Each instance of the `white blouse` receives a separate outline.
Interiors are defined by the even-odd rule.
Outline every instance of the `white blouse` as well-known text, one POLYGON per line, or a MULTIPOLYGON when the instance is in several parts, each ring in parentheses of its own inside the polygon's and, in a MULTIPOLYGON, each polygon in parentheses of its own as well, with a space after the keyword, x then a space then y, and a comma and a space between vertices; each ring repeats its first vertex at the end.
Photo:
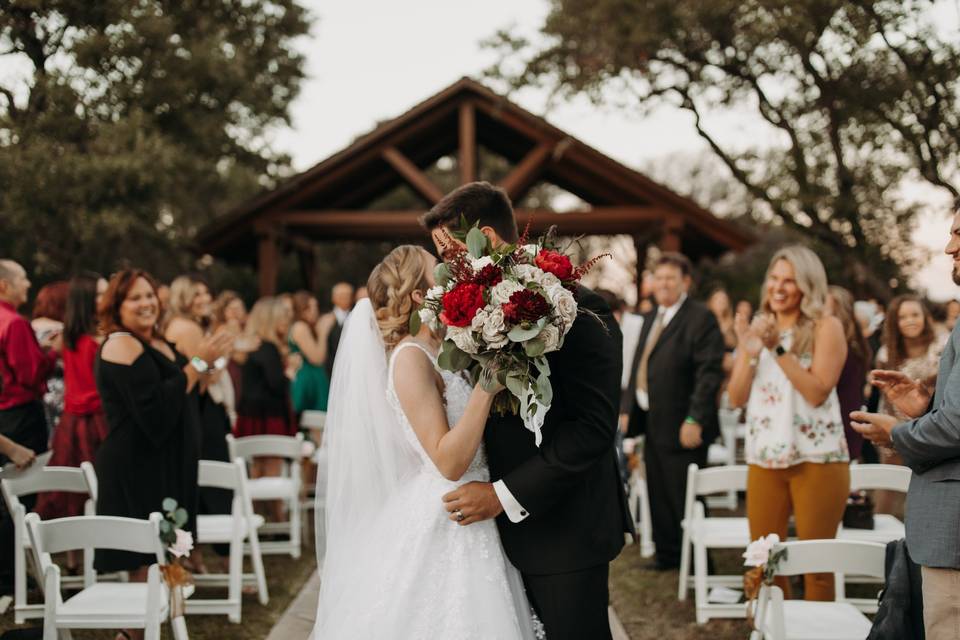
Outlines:
MULTIPOLYGON (((806 462, 817 463, 850 462, 836 389, 832 390, 824 404, 814 407, 797 391, 779 365, 774 354, 765 349, 761 352, 751 389, 746 412, 746 430, 745 455, 747 463, 766 468, 785 468, 806 462)), ((792 341, 792 332, 784 332, 781 337, 781 344, 788 350, 792 341)), ((813 359, 809 353, 800 357, 800 364, 808 370, 813 359)))

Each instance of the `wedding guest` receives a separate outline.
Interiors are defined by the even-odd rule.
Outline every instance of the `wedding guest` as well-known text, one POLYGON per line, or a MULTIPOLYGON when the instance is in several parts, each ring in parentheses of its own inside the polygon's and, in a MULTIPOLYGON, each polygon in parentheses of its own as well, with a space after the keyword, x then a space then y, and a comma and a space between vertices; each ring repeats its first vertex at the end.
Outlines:
POLYGON ((753 314, 753 306, 750 301, 743 299, 737 302, 735 310, 735 316, 742 314, 748 318, 752 318, 753 314))
MULTIPOLYGON (((98 448, 106 437, 109 430, 94 376, 94 364, 101 340, 98 333, 96 303, 99 284, 107 281, 95 274, 84 274, 70 280, 64 325, 62 357, 65 383, 64 410, 52 436, 51 445, 53 452, 48 464, 52 466, 79 467, 82 462, 94 462, 98 448)), ((36 509, 43 519, 82 515, 86 495, 66 492, 48 492, 40 495, 36 509)), ((68 567, 76 569, 75 557, 68 560, 68 567)))
POLYGON ((242 389, 242 377, 241 368, 249 352, 256 349, 259 344, 258 340, 249 345, 243 338, 248 313, 246 306, 239 294, 231 290, 224 290, 217 297, 213 305, 212 331, 224 329, 234 337, 234 347, 229 357, 229 361, 226 369, 233 387, 234 403, 233 407, 227 409, 230 416, 231 427, 236 421, 236 406, 239 402, 242 389))
MULTIPOLYGON (((37 335, 38 340, 43 342, 46 335, 62 334, 63 330, 69 283, 65 281, 56 281, 43 286, 38 292, 32 311, 31 326, 37 335)), ((44 395, 43 400, 48 429, 53 430, 58 423, 64 407, 64 373, 62 360, 58 360, 54 369, 47 378, 47 391, 44 395)))
POLYGON ((327 339, 335 320, 333 314, 327 314, 320 318, 318 300, 308 291, 299 291, 293 295, 294 313, 294 321, 290 331, 288 344, 291 354, 301 354, 303 361, 291 385, 293 409, 298 415, 306 410, 326 411, 330 384, 330 380, 324 367, 328 348, 327 339))
MULTIPOLYGON (((836 387, 847 358, 847 343, 841 321, 824 313, 828 291, 827 279, 821 260, 807 247, 793 246, 779 250, 770 262, 764 283, 759 316, 752 321, 743 313, 736 317, 738 348, 728 390, 731 406, 746 407, 747 511, 751 540, 773 533, 786 540, 790 510, 794 513, 798 537, 803 540, 835 537, 849 493, 849 457, 836 387)), ((832 574, 805 575, 805 596, 807 600, 834 600, 834 579, 832 574)), ((777 582, 789 597, 789 584, 783 580, 777 582)))
MULTIPOLYGON (((929 310, 920 297, 913 295, 901 295, 891 301, 884 325, 882 345, 877 356, 877 368, 901 372, 912 380, 919 381, 931 394, 936 385, 939 362, 947 336, 938 336, 929 310)), ((898 492, 884 490, 875 492, 876 512, 900 515, 903 510, 904 496, 898 492)), ((885 398, 881 398, 877 412, 893 416, 899 423, 908 420, 909 416, 898 410, 895 405, 885 398)), ((902 464, 903 460, 897 453, 888 449, 882 449, 878 451, 881 463, 890 464, 902 464)))
POLYGON ((356 290, 354 294, 354 306, 358 302, 363 299, 368 298, 368 288, 364 285, 360 285, 356 290))
MULTIPOLYGON (((884 414, 857 412, 852 416, 854 428, 881 448, 892 447, 913 471, 906 503, 906 540, 911 559, 921 566, 924 628, 927 640, 954 640, 960 627, 960 526, 960 444, 960 329, 955 325, 941 359, 935 391, 932 397, 926 384, 911 378, 901 371, 875 371, 871 373, 874 383, 882 389, 886 399, 899 414, 909 416, 908 420, 901 422, 896 417, 884 414)), ((957 204, 945 252, 953 258, 952 280, 960 285, 960 203, 957 204)))
POLYGON ((724 352, 723 365, 724 379, 720 389, 721 405, 723 402, 723 397, 733 366, 733 354, 737 345, 736 333, 734 327, 734 315, 731 298, 724 288, 716 288, 707 299, 706 305, 716 318, 724 341, 724 352))
POLYGON ((645 432, 644 459, 658 571, 679 567, 687 467, 692 463, 706 467, 708 445, 719 435, 717 397, 722 380, 723 338, 715 318, 706 306, 688 297, 692 279, 692 264, 683 254, 664 252, 655 265, 653 287, 658 309, 644 317, 643 330, 631 359, 631 380, 623 394, 620 413, 629 415, 628 436, 645 432))
POLYGON ((837 391, 844 431, 850 458, 854 460, 860 458, 863 442, 862 436, 850 426, 850 413, 861 409, 865 401, 864 392, 867 381, 867 374, 873 360, 873 354, 861 331, 859 323, 854 319, 853 306, 854 300, 852 294, 842 287, 829 286, 825 313, 838 319, 842 324, 848 349, 846 360, 837 385, 837 391))
MULTIPOLYGON (((47 333, 40 343, 29 322, 17 313, 17 309, 26 303, 31 284, 23 267, 12 260, 0 259, 0 435, 22 448, 6 448, 23 460, 27 451, 38 454, 47 450, 48 430, 42 399, 46 391, 46 380, 55 368, 63 334, 57 332, 47 333)), ((12 587, 14 540, 13 522, 7 510, 5 501, 0 500, 0 592, 12 587)), ((20 499, 28 511, 33 510, 36 497, 31 495, 20 499)), ((7 452, 0 451, 0 465, 10 461, 11 457, 7 452)))
POLYGON ((353 301, 353 286, 345 282, 339 282, 333 286, 331 293, 332 311, 325 315, 332 316, 334 321, 329 332, 327 340, 327 356, 325 364, 328 377, 332 381, 334 362, 344 323, 352 307, 353 301))
MULTIPOLYGON (((166 326, 163 337, 188 361, 201 356, 200 350, 212 320, 212 297, 208 285, 201 278, 192 275, 178 276, 171 282, 166 326)), ((198 445, 201 459, 228 462, 230 458, 225 436, 231 431, 230 413, 234 410, 234 390, 228 374, 223 373, 229 360, 225 357, 215 361, 196 387, 197 405, 199 418, 198 445)), ((199 491, 199 514, 218 514, 231 513, 232 492, 217 488, 205 487, 199 491)), ((222 333, 229 336, 225 328, 222 333)))
MULTIPOLYGON (((158 511, 165 497, 173 498, 188 511, 189 519, 184 528, 196 535, 199 418, 197 408, 197 387, 212 364, 230 345, 222 336, 206 337, 197 344, 197 357, 189 361, 161 336, 158 325, 161 309, 157 294, 157 283, 148 273, 137 269, 125 269, 113 275, 99 309, 100 328, 106 337, 95 362, 95 378, 110 431, 97 452, 95 466, 99 483, 97 514, 146 519, 151 512, 158 511)), ((112 550, 97 550, 94 564, 99 571, 129 571, 131 581, 144 581, 148 566, 156 561, 152 555, 112 550)))
MULTIPOLYGON (((297 430, 290 403, 290 381, 295 375, 297 366, 288 367, 286 362, 287 352, 286 339, 289 332, 292 317, 281 297, 263 297, 253 307, 247 321, 246 334, 249 338, 259 338, 259 347, 249 355, 242 368, 242 380, 243 393, 237 408, 238 417, 234 429, 234 435, 241 437, 257 435, 276 435, 293 436, 297 430)), ((284 462, 278 458, 259 457, 252 462, 251 477, 279 476, 284 462)), ((277 500, 271 507, 274 521, 282 521, 281 502, 277 500)), ((299 365, 300 356, 291 359, 299 365)))

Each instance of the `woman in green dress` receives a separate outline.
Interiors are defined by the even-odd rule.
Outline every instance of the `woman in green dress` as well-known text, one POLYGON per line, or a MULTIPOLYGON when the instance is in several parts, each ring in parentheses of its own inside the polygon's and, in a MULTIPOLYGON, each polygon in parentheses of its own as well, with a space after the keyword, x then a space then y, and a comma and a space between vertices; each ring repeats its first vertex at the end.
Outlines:
POLYGON ((324 367, 327 356, 327 337, 333 324, 326 317, 321 322, 317 299, 308 291, 300 291, 293 295, 294 320, 288 339, 291 354, 300 354, 302 363, 291 385, 291 392, 293 408, 298 415, 306 410, 326 411, 330 382, 324 367))

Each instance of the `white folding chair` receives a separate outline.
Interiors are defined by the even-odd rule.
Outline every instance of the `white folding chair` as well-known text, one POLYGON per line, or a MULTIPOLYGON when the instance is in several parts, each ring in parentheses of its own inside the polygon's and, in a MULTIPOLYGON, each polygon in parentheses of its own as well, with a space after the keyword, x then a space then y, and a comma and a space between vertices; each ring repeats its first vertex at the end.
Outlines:
MULTIPOLYGON (((92 495, 81 469, 73 467, 48 466, 34 469, 18 478, 7 478, 0 481, 3 496, 14 525, 14 617, 16 624, 23 624, 27 619, 42 618, 44 614, 43 604, 29 604, 27 600, 27 584, 28 554, 31 546, 25 523, 27 512, 19 497, 26 495, 32 495, 49 491, 56 491, 92 495)), ((83 560, 83 576, 67 576, 61 579, 62 586, 69 588, 81 588, 84 584, 84 576, 93 572, 93 549, 84 549, 83 560)), ((85 513, 91 516, 94 512, 93 499, 88 499, 85 504, 85 513)), ((43 588, 43 576, 38 569, 34 574, 38 584, 43 588)))
MULTIPOLYGON (((83 516, 41 521, 36 513, 26 515, 26 525, 33 549, 34 556, 44 576, 45 594, 43 639, 71 638, 69 629, 98 629, 143 628, 146 640, 160 640, 160 623, 168 618, 169 611, 168 589, 162 582, 159 566, 165 564, 165 553, 159 537, 160 513, 152 513, 149 520, 102 516, 83 516), (62 598, 60 568, 50 560, 52 554, 81 548, 114 549, 154 555, 157 562, 149 567, 146 583, 110 583, 94 582, 66 600, 62 598)), ((175 639, 187 640, 186 626, 181 616, 172 623, 175 639)))
POLYGON ((246 468, 243 460, 238 458, 232 463, 203 460, 199 461, 198 486, 225 489, 233 492, 232 514, 197 515, 197 544, 230 544, 228 574, 194 574, 196 586, 224 587, 228 589, 227 599, 211 599, 191 598, 186 604, 186 614, 226 614, 232 623, 241 622, 242 598, 242 588, 244 584, 256 585, 260 604, 267 605, 269 598, 257 531, 264 524, 264 518, 254 513, 247 486, 246 468), (249 542, 253 574, 243 574, 244 540, 249 542))
POLYGON ((679 600, 685 600, 691 586, 695 592, 696 620, 698 624, 704 624, 711 618, 745 618, 745 608, 739 604, 715 604, 708 601, 708 588, 713 586, 742 587, 742 574, 730 575, 708 575, 708 560, 707 553, 709 549, 745 549, 750 542, 749 526, 746 517, 706 517, 704 508, 698 497, 729 491, 746 491, 747 466, 739 465, 699 469, 694 463, 688 466, 688 476, 686 489, 678 595, 679 600), (691 552, 693 556, 694 576, 690 576, 691 552))
MULTIPOLYGON (((875 490, 886 490, 904 493, 908 491, 912 473, 907 466, 883 464, 850 464, 850 491, 875 490)), ((845 529, 841 524, 837 534, 837 539, 854 541, 875 542, 885 544, 905 537, 905 524, 894 516, 889 514, 874 514, 874 529, 845 529)), ((848 576, 838 573, 836 579, 836 591, 838 601, 847 602, 856 606, 862 611, 869 614, 876 613, 878 609, 877 598, 847 598, 845 591, 846 583, 866 584, 875 584, 876 580, 859 576, 848 576)))
MULTIPOLYGON (((720 409, 718 413, 720 428, 721 442, 709 445, 707 466, 731 466, 736 464, 737 443, 736 432, 739 413, 733 410, 727 409, 720 409)), ((711 509, 716 508, 734 511, 738 505, 738 493, 734 489, 722 495, 707 497, 707 504, 711 509)))
POLYGON ((640 537, 640 547, 641 557, 646 558, 653 557, 655 550, 652 535, 652 529, 648 495, 646 482, 639 470, 633 470, 629 482, 629 488, 628 503, 634 523, 640 537))
POLYGON ((287 507, 288 520, 284 522, 266 522, 261 528, 261 534, 278 534, 288 536, 288 541, 265 541, 261 543, 261 553, 266 554, 288 554, 295 559, 300 557, 302 536, 301 517, 302 460, 304 439, 301 432, 292 437, 268 435, 236 438, 228 434, 226 438, 231 459, 241 458, 247 462, 264 457, 283 458, 283 475, 248 479, 247 484, 252 502, 282 500, 287 507))
MULTIPOLYGON (((307 410, 301 413, 300 424, 301 428, 306 429, 310 440, 314 443, 315 449, 311 460, 316 467, 316 471, 321 480, 321 486, 326 486, 322 474, 326 474, 326 450, 323 446, 323 436, 327 415, 325 411, 307 410)), ((310 523, 309 512, 315 508, 316 502, 316 496, 315 485, 305 477, 305 484, 300 505, 302 530, 302 537, 308 536, 310 523)), ((321 497, 319 506, 323 507, 323 495, 321 497)))
MULTIPOLYGON (((785 600, 780 587, 763 585, 758 596, 751 640, 864 640, 871 630, 871 621, 852 604, 841 602, 819 602, 796 600, 785 600)), ((812 573, 845 573, 884 578, 885 547, 882 543, 841 540, 811 540, 786 542, 781 546, 787 549, 787 555, 778 568, 777 575, 788 576, 812 573)))

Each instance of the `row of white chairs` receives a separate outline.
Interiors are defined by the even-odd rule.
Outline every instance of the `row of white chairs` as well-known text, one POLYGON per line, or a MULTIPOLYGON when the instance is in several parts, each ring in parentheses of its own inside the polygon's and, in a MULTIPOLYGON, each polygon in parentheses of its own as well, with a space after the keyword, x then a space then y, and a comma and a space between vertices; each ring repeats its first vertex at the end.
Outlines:
MULTIPOLYGON (((152 602, 152 590, 136 584, 115 584, 126 580, 126 575, 98 576, 93 567, 93 549, 117 549, 152 553, 154 548, 132 534, 127 547, 124 537, 97 535, 117 523, 144 522, 130 519, 94 516, 94 507, 98 492, 97 478, 92 464, 85 462, 80 469, 67 467, 42 467, 16 478, 4 478, 0 485, 14 524, 15 546, 15 565, 14 617, 18 625, 32 618, 44 618, 46 628, 113 628, 138 627, 126 623, 133 617, 150 626, 158 615, 161 620, 167 613, 151 610, 151 616, 141 615, 152 602), (62 491, 89 495, 83 516, 40 522, 38 514, 27 514, 20 497, 45 491, 62 491), (51 563, 48 555, 65 550, 83 550, 83 575, 76 577, 61 577, 59 568, 51 563), (28 557, 33 559, 34 574, 46 600, 42 605, 27 602, 28 557), (45 546, 37 546, 47 523, 64 523, 49 531, 69 531, 71 536, 52 532, 45 546), (76 594, 64 601, 61 590, 79 590, 76 594)), ((255 585, 259 601, 265 605, 269 599, 258 534, 265 520, 254 513, 244 460, 238 457, 231 463, 201 460, 198 469, 198 486, 230 490, 233 496, 230 514, 197 516, 197 544, 230 544, 229 569, 227 574, 199 574, 193 577, 197 585, 227 587, 226 599, 187 599, 186 614, 225 614, 234 624, 241 621, 242 589, 244 584, 255 585), (244 551, 250 555, 253 574, 243 574, 244 551)), ((186 638, 186 629, 181 619, 176 625, 183 627, 177 637, 186 638)), ((160 545, 158 532, 154 544, 160 545)), ((131 524, 130 531, 138 530, 131 524)))
MULTIPOLYGON (((710 495, 746 490, 747 466, 739 465, 700 469, 695 465, 689 465, 678 592, 679 600, 685 600, 690 589, 694 589, 697 624, 702 624, 713 618, 745 618, 745 607, 740 604, 718 604, 709 602, 709 588, 722 586, 735 587, 742 585, 742 574, 728 575, 708 575, 707 553, 711 549, 745 549, 751 541, 748 522, 745 517, 706 516, 703 504, 700 500, 710 495), (691 558, 694 566, 692 577, 690 573, 691 558)), ((903 492, 908 490, 911 474, 910 468, 894 465, 850 465, 851 491, 880 489, 903 492)), ((875 528, 870 530, 838 528, 837 539, 844 542, 860 542, 883 545, 904 536, 904 524, 892 515, 878 514, 874 518, 875 528)), ((842 564, 828 571, 835 574, 837 600, 855 607, 865 613, 877 612, 876 599, 848 599, 844 593, 849 573, 853 581, 874 583, 876 576, 870 572, 862 574, 843 570, 842 564)))

